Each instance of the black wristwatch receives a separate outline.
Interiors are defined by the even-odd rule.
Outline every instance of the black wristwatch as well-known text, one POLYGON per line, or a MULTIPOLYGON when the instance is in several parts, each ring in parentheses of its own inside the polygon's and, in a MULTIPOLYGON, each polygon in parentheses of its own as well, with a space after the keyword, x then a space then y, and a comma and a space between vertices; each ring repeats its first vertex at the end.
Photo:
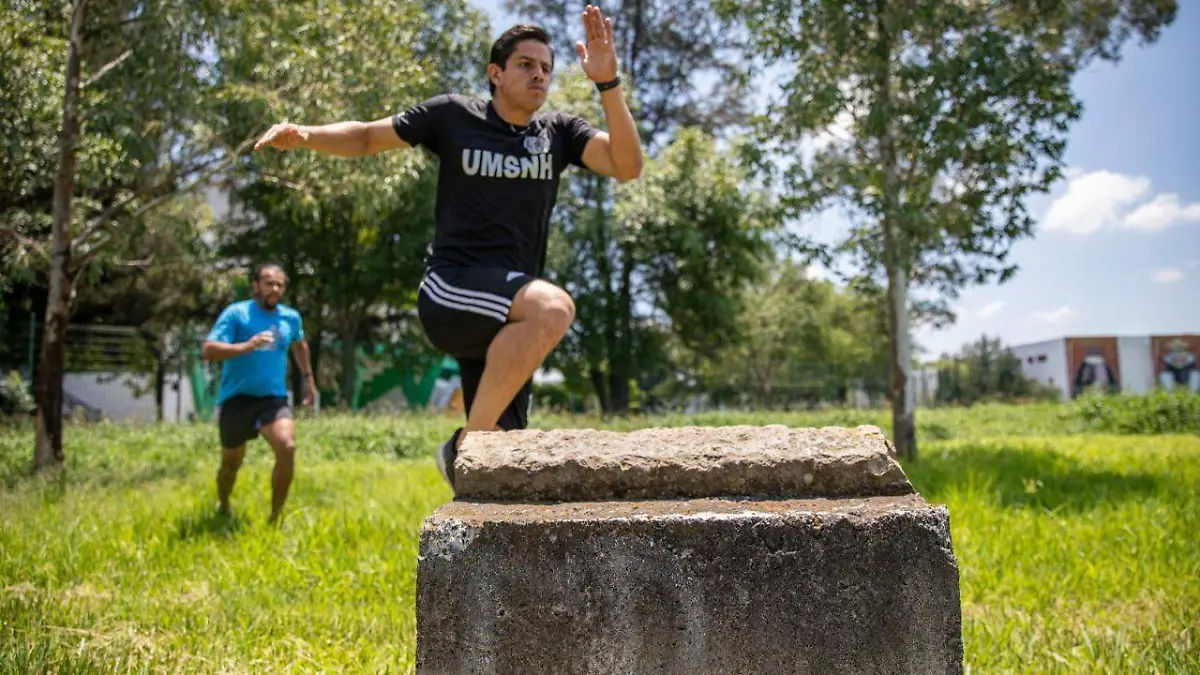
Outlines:
POLYGON ((621 78, 619 76, 614 79, 606 82, 596 83, 596 87, 599 92, 603 92, 614 88, 621 85, 621 78))

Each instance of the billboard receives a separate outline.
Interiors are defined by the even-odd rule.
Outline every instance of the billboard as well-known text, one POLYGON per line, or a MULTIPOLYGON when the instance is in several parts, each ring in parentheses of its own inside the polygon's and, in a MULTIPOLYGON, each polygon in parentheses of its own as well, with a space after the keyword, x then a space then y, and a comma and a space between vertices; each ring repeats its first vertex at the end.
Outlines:
POLYGON ((1067 338, 1067 347, 1068 375, 1072 384, 1071 391, 1072 398, 1077 397, 1085 391, 1096 389, 1106 392, 1119 392, 1121 380, 1118 341, 1116 337, 1067 338))
POLYGON ((1155 336, 1151 337, 1151 349, 1153 361, 1153 370, 1157 385, 1166 390, 1189 389, 1200 394, 1200 366, 1197 361, 1200 356, 1200 335, 1155 336))

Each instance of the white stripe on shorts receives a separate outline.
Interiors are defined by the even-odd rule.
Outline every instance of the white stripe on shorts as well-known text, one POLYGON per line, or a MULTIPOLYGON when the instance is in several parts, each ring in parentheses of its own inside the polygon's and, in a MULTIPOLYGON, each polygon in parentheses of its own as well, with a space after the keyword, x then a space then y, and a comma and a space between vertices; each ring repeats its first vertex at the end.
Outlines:
POLYGON ((471 298, 475 298, 485 301, 497 303, 506 314, 511 305, 511 300, 503 296, 491 293, 466 289, 457 288, 447 283, 434 272, 430 271, 427 277, 439 290, 443 291, 448 295, 462 299, 465 301, 471 298))
POLYGON ((495 301, 470 297, 452 288, 447 288, 445 284, 438 279, 427 277, 423 283, 444 299, 498 312, 507 317, 510 307, 495 301))
POLYGON ((428 297, 436 303, 447 308, 479 314, 496 320, 502 323, 507 323, 506 312, 501 312, 489 306, 482 307, 470 304, 458 299, 446 296, 438 289, 426 281, 421 282, 420 289, 425 291, 428 297))

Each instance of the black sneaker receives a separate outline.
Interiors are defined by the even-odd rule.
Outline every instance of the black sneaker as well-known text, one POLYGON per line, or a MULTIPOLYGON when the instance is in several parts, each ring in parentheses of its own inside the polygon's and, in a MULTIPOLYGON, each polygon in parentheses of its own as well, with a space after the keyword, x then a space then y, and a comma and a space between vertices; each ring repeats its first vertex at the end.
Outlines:
POLYGON ((447 441, 440 446, 436 453, 436 458, 438 467, 444 478, 453 489, 454 487, 454 464, 457 454, 457 440, 464 429, 458 428, 447 441))

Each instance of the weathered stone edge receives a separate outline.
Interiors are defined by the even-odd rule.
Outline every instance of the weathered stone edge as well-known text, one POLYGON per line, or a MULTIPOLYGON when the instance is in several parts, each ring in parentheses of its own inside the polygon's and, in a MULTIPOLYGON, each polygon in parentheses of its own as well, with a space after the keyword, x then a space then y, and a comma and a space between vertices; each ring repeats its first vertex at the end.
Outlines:
MULTIPOLYGON (((878 444, 882 452, 857 455, 839 452, 812 453, 769 463, 755 464, 751 457, 736 476, 708 465, 690 469, 672 464, 669 459, 643 458, 633 469, 614 464, 569 461, 538 465, 537 471, 529 470, 517 452, 511 465, 474 461, 466 444, 456 468, 456 498, 505 501, 575 501, 621 499, 747 497, 754 498, 800 498, 904 495, 916 492, 895 457, 894 448, 878 427, 869 424, 855 427, 814 427, 814 431, 843 430, 857 432, 865 443, 878 444)), ((555 433, 530 430, 521 433, 537 437, 555 433)), ((762 428, 778 428, 793 432, 804 429, 770 425, 762 428)), ((755 427, 725 427, 721 429, 751 429, 755 427)), ((687 427, 692 430, 706 427, 687 427)))

